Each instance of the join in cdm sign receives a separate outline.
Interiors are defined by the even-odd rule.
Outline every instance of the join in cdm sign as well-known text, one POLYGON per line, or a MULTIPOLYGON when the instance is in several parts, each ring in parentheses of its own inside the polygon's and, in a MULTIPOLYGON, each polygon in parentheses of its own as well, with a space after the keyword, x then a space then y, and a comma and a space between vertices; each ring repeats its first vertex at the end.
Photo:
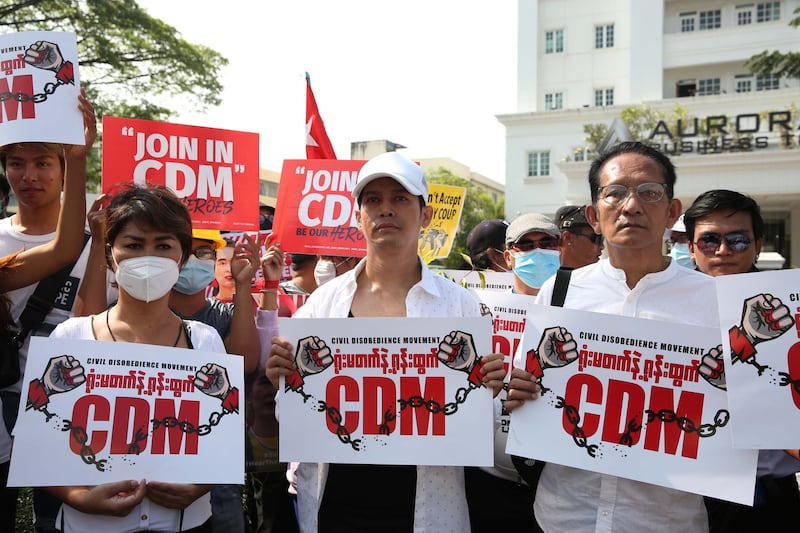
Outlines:
POLYGON ((800 142, 799 127, 794 122, 791 110, 760 113, 744 113, 730 117, 723 115, 713 115, 702 118, 678 119, 672 127, 663 120, 659 120, 647 139, 650 144, 668 154, 696 153, 701 154, 746 151, 768 148, 770 144, 787 147, 800 142))

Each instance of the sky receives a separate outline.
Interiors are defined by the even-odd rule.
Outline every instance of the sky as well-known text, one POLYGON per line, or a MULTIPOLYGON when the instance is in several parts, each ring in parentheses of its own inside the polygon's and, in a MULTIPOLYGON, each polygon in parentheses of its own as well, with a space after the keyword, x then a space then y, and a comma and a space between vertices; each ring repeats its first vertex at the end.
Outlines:
POLYGON ((190 108, 184 99, 169 100, 168 106, 180 112, 171 122, 259 133, 260 137, 260 167, 280 171, 284 159, 305 159, 305 72, 309 73, 320 113, 338 158, 350 159, 350 142, 385 139, 408 147, 402 152, 412 158, 449 157, 494 180, 505 183, 505 129, 494 116, 515 111, 517 2, 509 0, 406 0, 391 3, 383 0, 138 0, 148 13, 175 27, 186 41, 211 47, 230 60, 222 72, 224 89, 221 106, 200 113, 190 108))

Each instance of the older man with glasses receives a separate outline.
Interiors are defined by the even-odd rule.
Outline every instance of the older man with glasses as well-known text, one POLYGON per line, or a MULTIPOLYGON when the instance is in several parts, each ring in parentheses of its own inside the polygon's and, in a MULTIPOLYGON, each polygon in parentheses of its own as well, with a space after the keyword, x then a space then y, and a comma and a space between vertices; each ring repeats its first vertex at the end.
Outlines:
MULTIPOLYGON (((603 235, 608 258, 572 272, 563 299, 563 307, 606 314, 684 324, 702 324, 718 327, 715 283, 699 272, 681 267, 662 254, 664 230, 675 223, 682 210, 681 202, 673 196, 676 177, 674 166, 667 156, 651 147, 637 142, 623 142, 600 154, 591 164, 588 181, 592 203, 586 207, 587 219, 595 231, 603 235)), ((605 531, 624 532, 657 531, 708 532, 708 520, 702 496, 634 480, 547 462, 541 473, 534 503, 535 517, 544 531, 605 531)), ((519 367, 513 369, 505 408, 510 410, 538 397, 540 389, 530 373, 519 367)), ((536 299, 537 304, 550 304, 556 284, 554 279, 544 283, 536 299)))
POLYGON ((560 266, 560 232, 552 220, 545 216, 537 213, 528 213, 518 217, 511 222, 506 231, 506 249, 504 253, 504 257, 509 268, 514 274, 514 292, 535 296, 545 280, 554 275, 560 266))
POLYGON ((596 263, 599 259, 603 249, 603 236, 594 232, 585 215, 585 206, 567 205, 558 209, 555 215, 555 220, 561 232, 561 267, 573 269, 596 263))

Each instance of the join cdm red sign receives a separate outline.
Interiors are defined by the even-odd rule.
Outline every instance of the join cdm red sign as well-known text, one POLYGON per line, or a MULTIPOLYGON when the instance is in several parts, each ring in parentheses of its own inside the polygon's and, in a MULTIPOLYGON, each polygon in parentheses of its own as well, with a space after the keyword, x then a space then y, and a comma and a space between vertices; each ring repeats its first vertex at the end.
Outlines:
POLYGON ((112 193, 119 184, 128 183, 165 185, 187 204, 195 229, 213 229, 237 231, 256 231, 258 226, 259 162, 259 134, 125 118, 103 117, 103 138, 102 189, 103 193, 112 193))

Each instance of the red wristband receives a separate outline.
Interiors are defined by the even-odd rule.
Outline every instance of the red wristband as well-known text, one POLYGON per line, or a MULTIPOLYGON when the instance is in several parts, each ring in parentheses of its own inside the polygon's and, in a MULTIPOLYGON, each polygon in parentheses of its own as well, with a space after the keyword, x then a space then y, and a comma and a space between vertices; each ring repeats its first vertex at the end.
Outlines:
POLYGON ((277 289, 279 286, 279 280, 269 280, 265 279, 264 282, 264 288, 267 289, 277 289))

